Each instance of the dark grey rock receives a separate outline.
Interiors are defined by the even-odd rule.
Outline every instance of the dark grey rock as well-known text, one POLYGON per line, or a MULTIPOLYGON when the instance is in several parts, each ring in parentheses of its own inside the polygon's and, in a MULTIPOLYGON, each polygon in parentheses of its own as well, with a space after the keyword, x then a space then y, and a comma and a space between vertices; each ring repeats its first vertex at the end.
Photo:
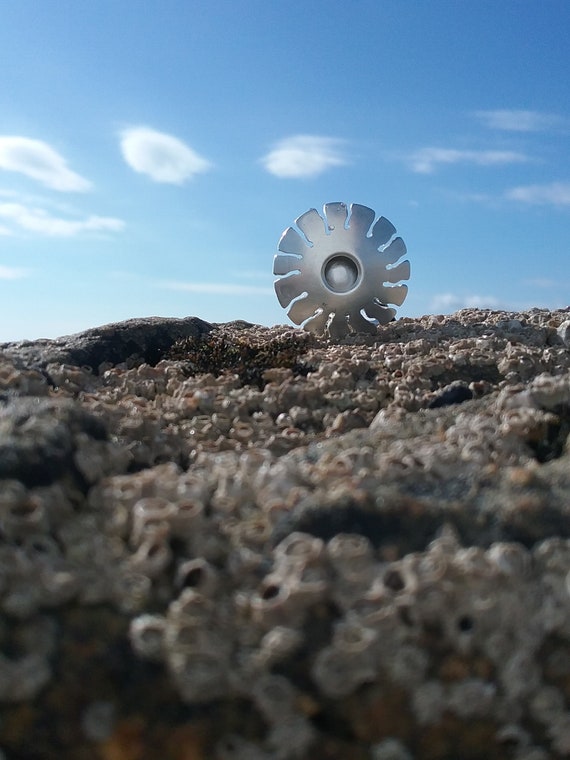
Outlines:
POLYGON ((96 370, 103 363, 117 364, 132 359, 155 365, 176 341, 188 337, 196 337, 213 329, 212 325, 196 317, 176 318, 154 317, 146 317, 108 324, 71 335, 52 340, 44 339, 0 344, 0 351, 12 360, 17 367, 44 367, 50 363, 59 363, 80 366, 88 366, 96 370))

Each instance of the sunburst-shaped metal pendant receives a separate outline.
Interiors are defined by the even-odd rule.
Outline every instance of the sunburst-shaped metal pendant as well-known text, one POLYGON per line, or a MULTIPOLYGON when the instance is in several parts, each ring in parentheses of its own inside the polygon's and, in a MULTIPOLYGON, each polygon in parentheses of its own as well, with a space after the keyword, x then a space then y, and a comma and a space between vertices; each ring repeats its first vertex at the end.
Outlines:
POLYGON ((374 224, 375 212, 369 207, 352 203, 350 209, 342 202, 324 204, 324 218, 313 208, 294 220, 298 230, 289 226, 281 236, 278 247, 279 253, 274 258, 273 274, 282 276, 273 284, 281 306, 288 309, 288 316, 295 323, 314 333, 342 337, 350 331, 374 333, 378 324, 388 323, 397 311, 388 304, 400 306, 407 296, 407 285, 400 283, 410 277, 410 261, 399 261, 406 253, 406 247, 401 237, 395 237, 396 229, 386 218, 380 217, 374 224))

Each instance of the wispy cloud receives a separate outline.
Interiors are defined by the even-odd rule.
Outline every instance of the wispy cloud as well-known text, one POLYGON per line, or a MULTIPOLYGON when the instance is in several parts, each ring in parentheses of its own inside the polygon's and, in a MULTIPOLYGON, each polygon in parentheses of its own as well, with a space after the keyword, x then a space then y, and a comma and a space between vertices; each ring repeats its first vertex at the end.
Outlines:
POLYGON ((116 232, 122 230, 125 222, 119 219, 92 215, 80 220, 72 220, 55 217, 42 208, 33 207, 18 203, 0 203, 0 218, 10 222, 17 228, 49 237, 72 237, 85 232, 116 232))
POLYGON ((545 184, 536 184, 514 187, 506 192, 507 199, 518 201, 530 204, 562 206, 570 206, 570 182, 554 182, 545 184))
POLYGON ((161 286, 167 289, 179 291, 219 295, 236 295, 240 296, 251 295, 274 295, 274 290, 270 287, 224 283, 183 282, 173 281, 166 281, 161 283, 161 286))
POLYGON ((181 140, 171 135, 143 126, 125 129, 121 134, 120 141, 122 154, 126 162, 134 171, 146 175, 156 182, 181 185, 192 178, 197 174, 207 171, 211 166, 210 162, 201 156, 181 140))
POLYGON ((496 297, 489 295, 476 295, 476 294, 464 296, 448 293, 435 295, 430 304, 431 310, 435 312, 446 312, 455 311, 464 308, 485 308, 496 309, 501 307, 501 302, 496 297))
POLYGON ((20 173, 37 181, 43 185, 51 189, 64 192, 83 192, 90 189, 91 183, 69 168, 64 158, 45 142, 20 136, 0 136, 0 169, 20 173))
POLYGON ((25 277, 29 275, 29 270, 22 268, 17 268, 0 265, 0 280, 13 280, 20 279, 25 277))
POLYGON ((450 148, 426 147, 412 153, 406 159, 414 173, 432 174, 441 164, 473 164, 481 166, 494 166, 525 162, 530 159, 524 154, 515 151, 497 150, 462 150, 450 148))
POLYGON ((348 164, 347 160, 341 150, 344 141, 334 138, 311 135, 299 135, 286 138, 277 143, 272 150, 261 159, 262 164, 269 173, 281 178, 303 178, 316 177, 330 168, 348 164))
POLYGON ((565 122, 562 118, 554 114, 538 112, 538 111, 518 109, 499 109, 497 110, 482 110, 474 112, 474 115, 482 121, 484 125, 490 128, 507 131, 526 132, 546 131, 560 126, 565 122))

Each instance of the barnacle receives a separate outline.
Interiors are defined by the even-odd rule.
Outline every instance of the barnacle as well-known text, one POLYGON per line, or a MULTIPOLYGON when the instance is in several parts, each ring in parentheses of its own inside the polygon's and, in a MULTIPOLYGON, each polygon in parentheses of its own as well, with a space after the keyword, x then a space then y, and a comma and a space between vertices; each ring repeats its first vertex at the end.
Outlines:
POLYGON ((359 204, 351 204, 350 213, 345 203, 336 202, 324 204, 324 218, 313 208, 297 218, 295 222, 302 235, 292 227, 287 228, 282 235, 278 247, 281 252, 274 257, 273 274, 283 276, 275 282, 275 290, 280 304, 285 308, 289 307, 288 316, 296 324, 303 324, 305 329, 317 334, 327 331, 333 337, 342 337, 351 331, 374 333, 377 324, 385 324, 393 319, 396 311, 387 304, 401 305, 407 296, 407 286, 400 282, 410 277, 410 264, 408 260, 397 263, 406 254, 406 247, 401 237, 394 237, 396 229, 386 218, 380 217, 372 226, 375 216, 374 210, 359 204))
POLYGON ((214 757, 218 760, 293 760, 326 756, 392 760, 433 757, 451 734, 456 754, 532 760, 566 756, 570 751, 568 663, 570 632, 570 544, 565 526, 570 414, 570 354, 554 337, 563 315, 521 316, 517 342, 537 349, 534 380, 524 385, 504 381, 495 364, 508 345, 497 313, 465 312, 463 316, 400 320, 384 330, 383 342, 357 339, 334 347, 299 329, 224 326, 177 345, 178 361, 101 370, 83 387, 73 368, 57 365, 59 394, 72 396, 106 426, 109 440, 86 435, 83 423, 73 426, 54 480, 42 471, 38 487, 25 468, 13 470, 14 455, 26 457, 39 429, 25 420, 26 438, 15 443, 10 394, 32 393, 11 376, 0 394, 0 560, 0 745, 15 757, 21 736, 33 757, 45 750, 45 710, 60 722, 56 708, 71 688, 78 698, 69 741, 58 748, 62 758, 99 750, 117 757, 142 744, 173 759, 214 757), (463 407, 423 410, 434 396, 467 382, 477 398, 463 407), (130 715, 117 714, 120 694, 111 700, 109 688, 132 665, 139 691, 128 696, 130 715), (373 427, 338 436, 358 415, 373 427), (81 673, 87 693, 82 691, 61 673, 81 673), (484 497, 476 487, 479 462, 484 480, 484 497), (410 398, 421 413, 404 414, 410 398))

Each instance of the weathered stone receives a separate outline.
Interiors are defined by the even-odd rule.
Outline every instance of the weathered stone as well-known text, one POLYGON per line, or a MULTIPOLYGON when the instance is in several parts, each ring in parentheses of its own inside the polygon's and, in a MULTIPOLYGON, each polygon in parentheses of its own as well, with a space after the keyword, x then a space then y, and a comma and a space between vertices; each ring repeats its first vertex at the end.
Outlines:
POLYGON ((558 335, 561 339, 565 346, 570 347, 570 320, 566 320, 558 327, 557 332, 558 335))
POLYGON ((17 367, 44 367, 50 363, 59 363, 80 366, 88 366, 95 370, 103 363, 117 364, 132 359, 155 365, 178 339, 202 335, 212 329, 212 325, 196 317, 179 318, 145 317, 106 325, 54 340, 43 339, 35 341, 27 341, 0 344, 0 352, 13 359, 17 367))

